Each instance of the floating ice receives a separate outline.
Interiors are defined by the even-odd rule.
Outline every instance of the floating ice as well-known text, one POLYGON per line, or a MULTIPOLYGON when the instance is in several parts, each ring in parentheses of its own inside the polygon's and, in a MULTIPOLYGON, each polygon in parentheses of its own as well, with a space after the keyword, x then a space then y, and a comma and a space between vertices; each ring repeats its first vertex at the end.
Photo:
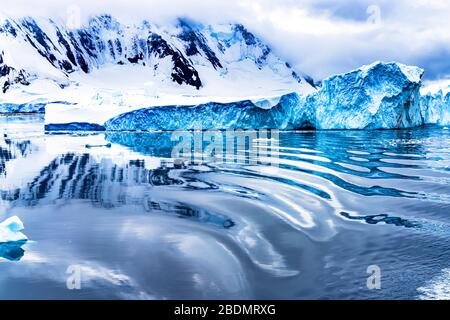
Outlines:
POLYGON ((17 216, 13 216, 4 221, 5 222, 0 223, 0 243, 14 242, 27 240, 27 237, 21 232, 24 228, 24 226, 22 222, 17 216))
POLYGON ((377 62, 345 74, 333 76, 323 81, 321 89, 317 93, 310 95, 307 99, 306 105, 314 109, 315 119, 315 128, 320 129, 385 129, 408 128, 422 125, 423 123, 420 111, 420 94, 421 78, 424 71, 418 67, 408 66, 393 62, 389 63, 377 62))
POLYGON ((67 123, 49 124, 45 125, 45 130, 50 131, 103 131, 106 129, 102 126, 94 123, 74 122, 69 122, 71 123, 67 123))
MULTIPOLYGON (((300 96, 294 92, 281 97, 278 103, 270 109, 265 109, 258 106, 253 102, 249 100, 227 103, 219 103, 213 102, 191 106, 160 106, 142 109, 123 114, 113 118, 105 123, 106 130, 113 131, 139 131, 193 129, 235 129, 266 128, 293 129, 294 125, 290 121, 293 117, 291 113, 296 107, 300 105, 300 96)), ((258 100, 258 105, 262 102, 258 100)))
POLYGON ((312 128, 319 129, 385 129, 406 128, 424 125, 424 120, 422 116, 419 92, 423 70, 417 67, 407 66, 397 63, 386 63, 378 62, 344 74, 333 76, 324 80, 320 89, 304 98, 296 93, 287 94, 275 99, 253 101, 247 100, 229 103, 217 103, 213 102, 191 106, 163 106, 141 109, 122 114, 111 119, 105 123, 106 130, 115 131, 129 130, 134 131, 167 130, 259 128, 288 129, 312 128))

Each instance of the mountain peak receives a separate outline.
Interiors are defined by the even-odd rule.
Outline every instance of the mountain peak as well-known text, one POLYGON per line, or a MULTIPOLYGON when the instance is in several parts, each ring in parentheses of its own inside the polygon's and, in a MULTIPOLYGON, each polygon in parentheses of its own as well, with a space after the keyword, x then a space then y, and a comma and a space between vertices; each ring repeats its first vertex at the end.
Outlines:
MULTIPOLYGON (((254 78, 269 81, 273 89, 304 92, 314 90, 312 80, 293 70, 290 65, 276 56, 268 46, 240 24, 205 25, 187 18, 178 18, 174 24, 161 26, 145 20, 132 25, 122 23, 109 14, 104 14, 91 17, 85 26, 75 29, 69 28, 59 21, 43 18, 4 19, 0 26, 0 35, 3 53, 11 57, 9 64, 3 61, 0 65, 4 70, 0 78, 0 86, 4 92, 26 86, 36 80, 44 79, 58 83, 63 88, 70 84, 76 83, 81 74, 92 74, 114 66, 140 65, 148 76, 148 81, 158 84, 162 88, 171 83, 200 90, 211 86, 224 87, 225 83, 242 82, 241 88, 252 87, 254 78), (25 79, 18 81, 17 76, 10 71, 22 72, 25 79)), ((262 89, 263 83, 257 83, 258 87, 262 89)))

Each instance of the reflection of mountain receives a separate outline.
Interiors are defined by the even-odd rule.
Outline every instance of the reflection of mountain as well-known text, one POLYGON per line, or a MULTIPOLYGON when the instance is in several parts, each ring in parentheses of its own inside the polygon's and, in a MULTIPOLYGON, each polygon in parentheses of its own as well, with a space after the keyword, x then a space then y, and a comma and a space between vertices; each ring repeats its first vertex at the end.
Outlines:
POLYGON ((31 145, 30 141, 27 140, 25 141, 14 142, 9 139, 4 139, 3 147, 1 144, 0 147, 0 175, 4 175, 6 162, 10 161, 19 157, 25 157, 29 154, 31 145))
MULTIPOLYGON (((182 174, 185 170, 185 166, 180 163, 170 168, 164 164, 154 169, 146 169, 144 160, 131 160, 125 166, 120 166, 114 163, 109 159, 102 158, 100 162, 94 157, 89 154, 81 154, 67 153, 56 158, 47 166, 41 170, 38 176, 22 188, 11 190, 0 190, 1 199, 12 202, 14 206, 34 206, 52 203, 56 201, 64 203, 69 200, 89 200, 96 206, 100 206, 104 208, 111 208, 126 205, 142 204, 147 212, 153 212, 175 214, 179 216, 228 228, 234 225, 233 221, 224 216, 206 212, 198 208, 192 208, 181 202, 169 203, 162 201, 152 196, 152 188, 165 186, 178 185, 189 189, 192 178, 183 178, 182 174)), ((12 154, 6 154, 8 159, 12 154)))
POLYGON ((77 155, 72 153, 68 153, 60 156, 55 159, 46 167, 42 169, 39 175, 25 187, 14 192, 7 192, 2 195, 3 200, 18 201, 24 201, 32 206, 42 199, 89 199, 97 203, 104 203, 112 202, 111 206, 122 201, 120 194, 125 191, 124 187, 137 186, 152 186, 182 184, 181 180, 169 177, 170 169, 162 167, 152 170, 145 169, 143 161, 130 161, 125 167, 121 167, 104 158, 100 163, 88 154, 77 155), (119 196, 114 200, 114 195, 119 196))

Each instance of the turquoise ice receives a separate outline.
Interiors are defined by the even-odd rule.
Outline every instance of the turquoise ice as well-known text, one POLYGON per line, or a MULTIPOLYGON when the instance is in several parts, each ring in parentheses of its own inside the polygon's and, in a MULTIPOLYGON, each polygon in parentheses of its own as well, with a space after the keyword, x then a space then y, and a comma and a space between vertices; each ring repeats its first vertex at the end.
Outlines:
POLYGON ((128 130, 132 131, 208 129, 264 128, 279 129, 300 129, 304 128, 325 129, 390 129, 415 127, 425 124, 421 109, 420 89, 422 76, 424 72, 421 68, 394 63, 378 62, 344 74, 336 75, 324 80, 320 89, 314 93, 303 97, 296 93, 290 93, 274 99, 253 101, 247 100, 229 103, 219 103, 213 102, 190 106, 160 106, 136 110, 116 116, 105 123, 106 130, 113 131, 128 130))

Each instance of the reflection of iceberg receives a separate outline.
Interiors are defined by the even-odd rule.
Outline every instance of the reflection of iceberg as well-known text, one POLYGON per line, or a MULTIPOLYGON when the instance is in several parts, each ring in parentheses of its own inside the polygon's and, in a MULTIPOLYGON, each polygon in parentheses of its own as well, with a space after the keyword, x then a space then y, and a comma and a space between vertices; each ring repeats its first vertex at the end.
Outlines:
POLYGON ((27 237, 21 232, 24 228, 24 226, 22 222, 17 216, 13 216, 4 221, 5 222, 0 223, 0 243, 4 243, 11 242, 27 240, 27 237))
POLYGON ((4 243, 0 243, 0 259, 3 258, 12 261, 18 261, 23 257, 25 252, 22 248, 22 247, 26 242, 26 240, 20 240, 22 241, 17 241, 4 243))
POLYGON ((138 133, 134 132, 107 132, 105 135, 105 140, 128 147, 134 151, 142 154, 156 156, 154 157, 170 158, 174 147, 180 142, 176 141, 172 141, 172 132, 142 132, 138 133))

